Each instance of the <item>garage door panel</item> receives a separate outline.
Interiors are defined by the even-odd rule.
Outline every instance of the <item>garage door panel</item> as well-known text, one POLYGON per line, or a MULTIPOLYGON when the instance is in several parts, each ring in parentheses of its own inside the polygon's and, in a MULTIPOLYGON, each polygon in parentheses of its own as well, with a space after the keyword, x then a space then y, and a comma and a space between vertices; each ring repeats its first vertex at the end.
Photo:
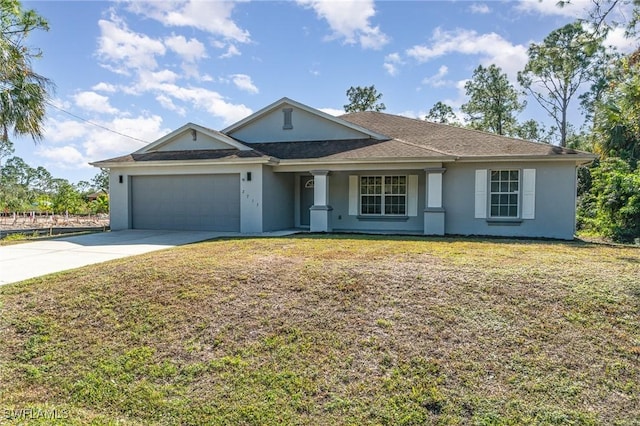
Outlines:
POLYGON ((173 175, 151 176, 133 176, 131 182, 131 196, 132 227, 139 229, 211 230, 240 232, 240 174, 224 174, 222 175, 173 175))

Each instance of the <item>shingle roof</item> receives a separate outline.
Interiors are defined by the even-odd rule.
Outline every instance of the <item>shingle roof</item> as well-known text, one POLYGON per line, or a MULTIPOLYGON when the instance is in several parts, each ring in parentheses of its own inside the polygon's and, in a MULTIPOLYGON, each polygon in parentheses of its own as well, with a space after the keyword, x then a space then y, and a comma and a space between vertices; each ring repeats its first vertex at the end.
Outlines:
POLYGON ((579 160, 589 160, 595 157, 591 154, 541 143, 506 137, 484 132, 377 112, 368 111, 342 115, 339 119, 370 130, 379 135, 384 135, 389 138, 384 140, 370 138, 366 139, 330 140, 295 142, 243 143, 252 150, 227 149, 213 150, 155 151, 144 153, 135 153, 94 163, 97 167, 109 163, 129 163, 173 160, 264 159, 273 158, 283 160, 325 159, 330 160, 354 160, 373 159, 377 160, 414 159, 428 159, 442 161, 454 159, 509 158, 513 157, 540 158, 569 158, 579 160))
POLYGON ((254 150, 221 149, 216 150, 191 150, 169 151, 158 151, 146 153, 135 153, 127 155, 93 163, 98 166, 102 163, 126 163, 152 161, 181 160, 198 160, 221 159, 259 158, 265 155, 254 150))
POLYGON ((351 140, 340 140, 293 142, 261 143, 246 144, 250 147, 270 156, 285 160, 294 159, 378 159, 417 158, 433 157, 442 158, 444 155, 424 147, 392 139, 388 140, 364 139, 355 139, 351 140))
POLYGON ((415 144, 444 154, 458 157, 511 156, 562 156, 567 155, 586 156, 582 152, 547 144, 507 137, 485 132, 436 123, 378 112, 367 111, 347 114, 338 118, 386 135, 392 138, 415 144))

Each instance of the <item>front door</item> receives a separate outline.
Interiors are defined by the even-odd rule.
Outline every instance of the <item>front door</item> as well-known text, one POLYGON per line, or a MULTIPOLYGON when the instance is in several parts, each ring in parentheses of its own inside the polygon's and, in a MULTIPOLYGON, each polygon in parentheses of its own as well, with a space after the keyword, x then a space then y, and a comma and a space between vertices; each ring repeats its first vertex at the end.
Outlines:
POLYGON ((301 226, 310 226, 310 209, 314 203, 314 180, 313 176, 300 176, 300 222, 301 226))

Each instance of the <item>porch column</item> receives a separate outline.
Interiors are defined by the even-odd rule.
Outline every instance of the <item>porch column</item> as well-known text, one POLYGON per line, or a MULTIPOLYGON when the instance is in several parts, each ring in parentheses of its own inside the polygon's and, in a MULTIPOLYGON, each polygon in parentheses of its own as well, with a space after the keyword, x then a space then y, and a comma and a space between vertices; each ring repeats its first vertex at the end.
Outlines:
POLYGON ((424 169, 426 174, 426 183, 425 187, 426 191, 425 197, 426 203, 424 211, 424 235, 444 235, 445 231, 445 210, 442 203, 442 189, 443 175, 447 169, 441 168, 428 168, 424 169))
POLYGON ((314 177, 314 204, 310 209, 310 232, 332 232, 331 213, 333 209, 329 204, 329 171, 325 170, 313 170, 310 172, 314 177))

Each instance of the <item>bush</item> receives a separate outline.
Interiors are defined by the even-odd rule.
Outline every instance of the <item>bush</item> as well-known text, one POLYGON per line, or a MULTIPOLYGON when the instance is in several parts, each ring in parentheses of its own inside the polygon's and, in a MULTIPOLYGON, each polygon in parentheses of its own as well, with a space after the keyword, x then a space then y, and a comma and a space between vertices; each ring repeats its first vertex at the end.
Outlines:
POLYGON ((578 212, 578 227, 587 230, 594 232, 621 242, 628 242, 640 237, 640 169, 633 170, 628 163, 619 158, 607 158, 590 170, 591 188, 580 197, 578 212))

